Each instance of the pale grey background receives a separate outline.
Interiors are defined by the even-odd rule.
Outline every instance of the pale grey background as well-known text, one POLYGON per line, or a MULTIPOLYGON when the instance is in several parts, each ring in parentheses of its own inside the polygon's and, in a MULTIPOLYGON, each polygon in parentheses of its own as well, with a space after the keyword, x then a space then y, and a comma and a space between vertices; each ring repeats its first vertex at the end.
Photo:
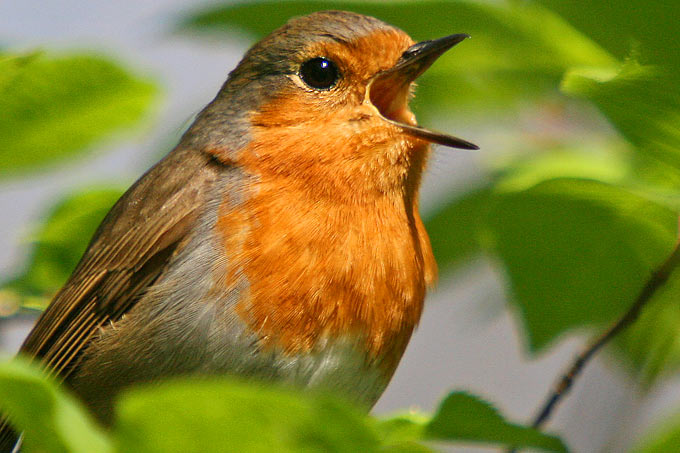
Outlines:
MULTIPOLYGON (((172 34, 171 28, 182 12, 203 2, 177 0, 132 1, 89 1, 63 0, 59 2, 26 0, 0 3, 0 46, 16 51, 45 48, 61 50, 90 49, 118 57, 143 74, 159 79, 165 91, 157 116, 140 134, 102 146, 97 154, 78 163, 61 166, 55 171, 0 184, 0 275, 4 278, 18 271, 27 256, 27 229, 61 194, 84 185, 108 181, 133 181, 174 143, 192 115, 211 99, 252 40, 248 36, 221 41, 172 34)), ((424 317, 388 390, 375 408, 376 414, 410 408, 433 409, 442 396, 452 389, 466 389, 495 403, 502 412, 517 421, 528 420, 562 369, 586 339, 576 335, 561 340, 549 353, 531 361, 525 355, 516 327, 519 318, 506 306, 502 272, 494 263, 479 259, 454 276, 444 275, 437 291, 429 296, 424 317)), ((575 452, 623 451, 652 423, 680 405, 680 381, 666 382, 644 395, 614 362, 601 357, 591 364, 549 427, 562 433, 575 452)), ((535 119, 502 117, 482 126, 442 120, 438 127, 474 141, 482 147, 482 153, 469 153, 437 149, 424 183, 423 210, 431 208, 443 194, 478 183, 483 164, 502 152, 505 133, 512 128, 539 128, 544 126, 535 119)), ((6 350, 15 350, 31 325, 29 319, 11 324, 1 323, 0 338, 6 350)), ((454 451, 480 451, 471 447, 460 447, 454 451)))

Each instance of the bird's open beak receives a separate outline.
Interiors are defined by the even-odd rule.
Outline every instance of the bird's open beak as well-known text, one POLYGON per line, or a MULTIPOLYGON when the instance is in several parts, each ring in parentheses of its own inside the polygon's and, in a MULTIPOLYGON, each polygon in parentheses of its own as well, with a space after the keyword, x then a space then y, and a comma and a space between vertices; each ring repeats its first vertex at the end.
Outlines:
POLYGON ((369 83, 367 90, 367 98, 377 109, 385 120, 403 130, 406 134, 417 137, 429 142, 455 148, 474 150, 479 149, 476 145, 454 136, 426 129, 416 125, 415 118, 408 108, 408 103, 411 83, 433 64, 435 60, 450 48, 469 37, 467 34, 455 34, 434 40, 419 42, 407 49, 393 67, 377 74, 369 83))

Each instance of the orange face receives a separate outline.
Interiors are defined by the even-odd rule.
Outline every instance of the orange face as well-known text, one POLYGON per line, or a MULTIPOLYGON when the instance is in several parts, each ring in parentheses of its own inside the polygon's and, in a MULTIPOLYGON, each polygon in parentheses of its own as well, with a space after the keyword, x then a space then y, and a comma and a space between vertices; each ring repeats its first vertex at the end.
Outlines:
MULTIPOLYGON (((284 124, 294 121, 308 122, 312 120, 320 120, 327 115, 343 115, 345 120, 355 120, 372 108, 371 101, 367 95, 368 86, 376 75, 393 67, 402 55, 414 42, 404 33, 396 29, 388 28, 379 30, 357 37, 350 42, 331 40, 313 41, 292 58, 293 67, 299 66, 298 71, 288 75, 290 82, 275 96, 274 103, 296 102, 289 107, 298 107, 294 112, 289 112, 287 116, 272 119, 271 124, 279 120, 284 124), (319 68, 315 73, 306 69, 307 63, 316 58, 322 58, 336 68, 325 71, 319 68), (319 80, 326 72, 338 74, 334 77, 329 74, 327 80, 319 80)), ((403 97, 404 105, 407 97, 403 97)))
POLYGON ((253 146, 246 149, 239 159, 247 165, 257 166, 260 171, 275 173, 303 183, 314 190, 349 201, 370 198, 377 192, 403 191, 410 172, 416 185, 428 152, 428 144, 420 139, 406 135, 399 128, 384 120, 383 113, 408 124, 415 124, 415 118, 407 106, 410 82, 397 86, 381 86, 369 91, 369 87, 377 74, 392 67, 413 42, 406 34, 393 29, 379 31, 355 40, 350 45, 338 42, 315 42, 299 55, 300 66, 316 58, 323 58, 337 69, 337 79, 330 88, 316 89, 308 85, 304 75, 299 72, 287 75, 289 82, 274 97, 251 116, 253 146))
POLYGON ((205 116, 220 131, 211 141, 213 153, 224 161, 243 165, 310 185, 317 191, 347 201, 369 200, 376 193, 399 192, 414 197, 431 142, 453 147, 476 148, 463 140, 419 127, 408 105, 413 81, 446 50, 464 39, 468 35, 456 35, 415 44, 404 32, 372 18, 331 11, 294 19, 253 47, 232 74, 214 104, 214 111, 205 116), (231 120, 229 140, 224 140, 224 118, 231 120), (220 106, 221 97, 232 107, 226 113, 220 106), (213 145, 221 142, 225 144, 224 150, 213 145), (246 111, 245 117, 233 114, 246 111))

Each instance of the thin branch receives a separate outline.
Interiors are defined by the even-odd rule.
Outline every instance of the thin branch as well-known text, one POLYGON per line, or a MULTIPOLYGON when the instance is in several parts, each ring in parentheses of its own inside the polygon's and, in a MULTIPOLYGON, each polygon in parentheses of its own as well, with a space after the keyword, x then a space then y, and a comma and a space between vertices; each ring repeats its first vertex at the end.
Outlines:
POLYGON ((647 282, 630 308, 607 330, 600 336, 593 341, 576 357, 568 371, 564 374, 548 397, 532 424, 533 427, 538 428, 542 427, 551 415, 554 408, 569 391, 574 381, 578 377, 585 366, 597 352, 620 332, 635 322, 644 306, 649 302, 652 297, 666 282, 675 268, 680 264, 680 240, 666 261, 655 271, 647 282))
MULTIPOLYGON (((671 254, 663 264, 655 270, 629 309, 607 330, 601 335, 590 343, 581 353, 577 355, 572 364, 548 396, 531 425, 535 428, 541 428, 549 419, 557 405, 569 391, 573 384, 592 357, 605 345, 618 334, 636 321, 641 311, 654 295, 666 282, 672 273, 680 264, 680 239, 671 254)), ((512 448, 509 452, 515 452, 512 448)))

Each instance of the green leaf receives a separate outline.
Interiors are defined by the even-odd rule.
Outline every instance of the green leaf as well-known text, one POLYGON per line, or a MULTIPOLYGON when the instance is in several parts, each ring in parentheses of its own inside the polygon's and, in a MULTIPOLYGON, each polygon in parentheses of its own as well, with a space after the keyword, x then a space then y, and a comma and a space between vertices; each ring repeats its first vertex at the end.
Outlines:
POLYGON ((677 2, 662 0, 628 0, 606 1, 558 0, 538 0, 538 3, 543 4, 559 14, 614 55, 622 59, 630 53, 631 49, 636 47, 649 58, 645 63, 677 65, 680 61, 680 42, 677 38, 678 10, 677 2))
MULTIPOLYGON (((615 192, 656 207, 665 219, 662 223, 667 226, 661 242, 672 246, 676 204, 657 196, 650 198, 650 190, 643 190, 630 174, 630 163, 624 154, 604 143, 596 147, 530 153, 525 157, 500 164, 488 184, 442 206, 426 222, 440 269, 445 272, 465 263, 476 254, 498 254, 498 241, 508 241, 503 250, 517 246, 518 250, 499 254, 501 259, 509 258, 511 288, 517 285, 525 289, 512 295, 520 308, 532 349, 539 349, 567 329, 604 324, 627 308, 648 273, 629 270, 617 277, 615 268, 610 268, 616 256, 604 260, 597 256, 589 244, 584 252, 572 244, 599 243, 616 251, 624 242, 618 243, 620 236, 610 237, 604 242, 578 232, 591 210, 607 208, 579 196, 572 209, 556 195, 550 203, 555 208, 534 207, 534 186, 567 178, 590 179, 592 184, 615 192), (613 288, 610 292, 605 280, 598 286, 597 278, 570 277, 564 268, 585 269, 585 274, 608 275, 613 288), (618 277, 625 279, 632 273, 637 282, 628 296, 617 281, 618 277), (553 262, 557 265, 545 269, 539 264, 531 264, 536 260, 534 248, 541 248, 542 263, 553 262), (512 217, 497 217, 499 206, 509 200, 511 204, 505 208, 512 213, 512 217), (509 221, 517 223, 509 233, 510 225, 500 225, 506 232, 500 237, 495 225, 509 221), (597 294, 596 298, 584 297, 583 293, 597 294), (563 231, 571 228, 576 230, 566 235, 563 231), (555 237, 549 240, 543 234, 551 234, 555 237), (556 224, 546 230, 544 224, 556 224), (518 240, 516 235, 527 235, 518 240), (554 282, 564 282, 561 287, 554 282), (541 273, 534 274, 536 267, 541 273)), ((678 277, 671 279, 643 312, 639 320, 616 340, 618 356, 646 385, 678 368, 680 363, 680 308, 674 301, 674 295, 680 291, 678 277)), ((649 271, 660 262, 648 258, 641 266, 649 271)), ((563 196, 567 200, 574 195, 571 187, 563 196)), ((606 220, 601 220, 598 227, 607 230, 606 220)), ((653 254, 663 261, 663 252, 653 254)), ((640 223, 632 213, 633 223, 640 223)), ((628 222, 625 217, 616 222, 628 222)))
POLYGON ((509 162, 497 162, 498 168, 495 173, 493 189, 497 192, 517 192, 528 189, 542 182, 560 178, 572 178, 585 179, 619 185, 626 183, 630 167, 630 162, 621 150, 609 141, 605 141, 592 145, 569 148, 547 149, 543 147, 535 150, 529 149, 527 154, 519 158, 515 157, 509 162))
POLYGON ((529 4, 498 5, 469 1, 314 1, 306 0, 281 2, 265 1, 213 7, 191 15, 182 25, 184 29, 204 31, 221 32, 242 29, 261 37, 282 25, 291 17, 326 9, 349 10, 377 17, 404 30, 417 40, 430 39, 458 32, 467 32, 474 38, 460 45, 438 61, 423 77, 414 106, 420 112, 419 106, 426 106, 428 111, 437 108, 449 108, 453 105, 469 104, 486 111, 492 103, 502 104, 516 103, 518 99, 555 89, 564 70, 572 65, 610 65, 616 62, 608 54, 548 10, 529 4))
POLYGON ((399 446, 410 446, 415 442, 422 439, 425 426, 429 421, 430 417, 420 413, 405 413, 382 419, 378 421, 377 428, 383 444, 386 445, 391 445, 396 448, 399 446))
POLYGON ((675 167, 680 170, 680 78, 658 67, 642 66, 631 60, 620 69, 575 69, 568 72, 562 83, 562 88, 566 93, 592 101, 624 136, 642 151, 675 167))
POLYGON ((679 413, 667 419, 659 426, 654 426, 650 433, 646 434, 636 447, 630 453, 665 453, 677 451, 680 441, 680 413, 679 413))
POLYGON ((427 426, 425 432, 425 438, 440 440, 463 440, 489 444, 520 447, 532 447, 547 451, 566 452, 567 448, 558 437, 542 433, 532 428, 510 423, 503 418, 490 404, 466 393, 453 392, 443 401, 434 417, 427 426))
POLYGON ((16 294, 26 304, 43 306, 55 291, 63 285, 80 259, 97 227, 115 202, 122 194, 122 190, 111 188, 89 188, 68 196, 59 202, 52 210, 33 238, 34 246, 28 267, 19 277, 5 284, 5 297, 9 297, 8 292, 16 294))
POLYGON ((376 451, 379 445, 377 435, 369 419, 358 411, 335 400, 323 397, 314 398, 269 386, 222 380, 203 380, 196 379, 177 382, 169 382, 150 387, 134 389, 123 397, 117 407, 118 418, 116 425, 122 451, 171 453, 239 451, 258 452, 348 452, 376 451))
POLYGON ((648 387, 661 376, 667 376, 680 368, 680 304, 677 303, 680 292, 680 272, 675 272, 671 277, 644 308, 635 323, 624 331, 616 338, 615 343, 623 354, 624 362, 632 366, 632 370, 639 376, 639 380, 648 387))
POLYGON ((426 226, 437 263, 442 273, 454 269, 476 255, 482 252, 483 248, 484 224, 482 222, 491 199, 492 192, 490 187, 482 187, 440 206, 437 211, 427 217, 426 226))
POLYGON ((405 442, 381 447, 380 452, 383 453, 436 453, 436 451, 424 445, 414 442, 408 441, 410 442, 405 442))
POLYGON ((49 56, 38 53, 25 56, 0 56, 0 135, 2 142, 0 149, 0 178, 55 164, 80 155, 90 150, 92 145, 116 132, 136 124, 149 109, 157 91, 155 85, 149 81, 132 75, 115 62, 101 57, 82 55, 49 56))
POLYGON ((610 322, 629 307, 655 268, 670 254, 675 241, 676 215, 672 210, 621 188, 595 181, 563 178, 544 182, 523 191, 498 194, 488 217, 488 224, 495 242, 494 247, 505 265, 513 298, 520 308, 531 349, 537 351, 563 332, 571 328, 610 322))
POLYGON ((521 158, 516 157, 511 161, 498 164, 498 169, 492 171, 491 179, 484 185, 438 206, 435 212, 426 216, 426 225, 437 262, 442 273, 453 270, 467 262, 476 255, 489 251, 492 238, 487 224, 488 212, 498 192, 515 192, 527 189, 543 181, 563 177, 575 177, 620 184, 626 177, 630 164, 622 157, 622 153, 609 150, 610 146, 607 142, 596 147, 585 147, 581 149, 536 150, 521 158))
POLYGON ((46 378, 33 366, 16 359, 0 364, 0 408, 9 418, 17 429, 24 432, 24 446, 21 450, 26 452, 75 453, 106 453, 114 451, 109 441, 100 427, 96 425, 89 415, 75 399, 58 388, 56 384, 46 378))

